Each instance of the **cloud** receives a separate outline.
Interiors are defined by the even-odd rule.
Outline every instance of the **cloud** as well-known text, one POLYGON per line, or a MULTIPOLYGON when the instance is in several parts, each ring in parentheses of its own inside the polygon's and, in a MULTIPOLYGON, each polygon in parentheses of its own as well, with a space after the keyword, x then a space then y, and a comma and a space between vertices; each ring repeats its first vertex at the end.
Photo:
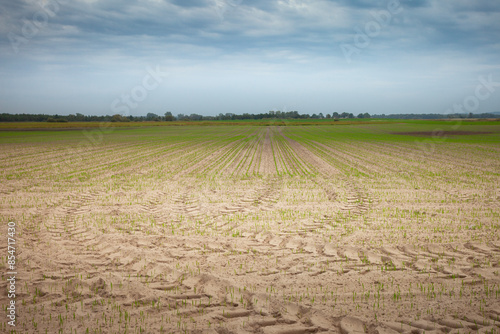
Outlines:
MULTIPOLYGON (((25 101, 35 94, 36 86, 45 80, 44 95, 54 98, 44 99, 44 110, 71 108, 67 104, 58 107, 56 92, 92 91, 98 101, 114 98, 112 94, 134 83, 148 65, 160 64, 168 68, 178 80, 186 74, 184 89, 192 88, 194 94, 210 87, 207 78, 219 75, 224 78, 217 86, 221 95, 225 93, 224 82, 240 84, 234 100, 216 104, 219 110, 223 104, 229 111, 245 91, 255 97, 271 87, 280 100, 297 100, 296 95, 287 93, 288 84, 279 89, 279 82, 286 80, 304 81, 295 85, 305 95, 298 104, 307 106, 307 92, 316 97, 315 105, 323 105, 323 112, 332 107, 328 89, 357 90, 369 95, 369 104, 376 107, 378 101, 385 106, 386 100, 366 93, 372 86, 383 95, 383 88, 400 87, 403 79, 405 91, 398 90, 402 96, 411 96, 414 103, 424 100, 441 101, 435 105, 446 105, 452 93, 441 99, 424 87, 443 84, 459 98, 477 76, 486 73, 500 74, 498 63, 500 24, 498 18, 500 3, 486 0, 400 0, 402 11, 390 19, 359 53, 355 54, 351 64, 347 63, 339 45, 348 44, 355 45, 355 38, 374 18, 374 13, 386 10, 391 0, 176 0, 57 0, 37 1, 8 0, 0 2, 0 70, 3 76, 0 82, 12 92, 26 95, 25 101), (54 12, 43 22, 44 5, 54 12), (37 32, 26 37, 27 27, 34 24, 37 32), (13 47, 12 36, 18 36, 17 54, 13 47), (353 77, 363 80, 361 91, 356 81, 353 77), (109 93, 95 94, 95 86, 103 91, 109 93), (404 79, 393 73, 405 73, 404 79)), ((37 104, 19 101, 0 91, 0 101, 7 101, 13 111, 31 108, 37 104)), ((164 103, 173 103, 180 108, 182 101, 170 96, 164 103)), ((347 106, 350 100, 339 95, 338 103, 347 106)), ((219 91, 209 88, 214 95, 219 91)), ((396 113, 401 105, 393 107, 396 113)), ((79 106, 89 102, 79 101, 79 106)), ((182 95, 175 87, 170 88, 182 95)), ((197 110, 182 110, 186 113, 197 110)))

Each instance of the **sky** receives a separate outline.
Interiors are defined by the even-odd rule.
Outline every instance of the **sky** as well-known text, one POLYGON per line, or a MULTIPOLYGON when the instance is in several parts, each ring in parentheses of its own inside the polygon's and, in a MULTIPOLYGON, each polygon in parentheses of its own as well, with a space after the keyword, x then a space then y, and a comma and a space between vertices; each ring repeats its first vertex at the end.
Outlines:
POLYGON ((1 0, 0 5, 0 113, 24 113, 106 115, 145 115, 150 112, 162 115, 168 111, 177 114, 261 113, 276 110, 313 114, 339 112, 380 114, 413 113, 491 112, 500 110, 500 1, 488 0, 174 0, 1 0))

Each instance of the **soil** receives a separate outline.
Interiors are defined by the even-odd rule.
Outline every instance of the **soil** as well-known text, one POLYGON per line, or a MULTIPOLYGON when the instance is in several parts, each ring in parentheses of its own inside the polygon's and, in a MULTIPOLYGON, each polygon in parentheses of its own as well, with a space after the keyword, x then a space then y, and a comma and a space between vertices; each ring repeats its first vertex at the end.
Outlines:
MULTIPOLYGON (((122 138, 82 151, 65 150, 65 144, 3 144, 1 154, 3 179, 0 188, 1 235, 0 254, 7 256, 7 221, 16 222, 16 294, 17 318, 16 333, 213 333, 324 333, 365 334, 498 332, 500 328, 500 189, 497 175, 500 168, 499 147, 445 143, 428 155, 415 143, 346 142, 304 140, 293 129, 269 128, 242 131, 235 128, 225 136, 239 139, 161 143, 122 138)), ((2 275, 0 299, 2 307, 8 303, 6 276, 2 275)), ((0 264, 2 274, 9 270, 5 259, 0 264)), ((2 332, 13 330, 3 318, 2 332)), ((481 134, 485 133, 459 131, 445 134, 481 134)), ((400 134, 429 134, 424 131, 400 134)))

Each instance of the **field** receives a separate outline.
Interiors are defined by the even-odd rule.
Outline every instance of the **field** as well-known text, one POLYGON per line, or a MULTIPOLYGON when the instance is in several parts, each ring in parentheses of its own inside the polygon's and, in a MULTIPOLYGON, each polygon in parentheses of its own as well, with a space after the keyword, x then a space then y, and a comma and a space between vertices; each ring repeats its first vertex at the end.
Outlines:
MULTIPOLYGON (((0 190, 1 250, 1 306, 7 305, 7 224, 16 222, 16 333, 319 333, 367 334, 500 332, 500 121, 389 121, 334 125, 294 126, 222 125, 87 129, 67 131, 0 131, 1 181, 0 190)), ((0 332, 12 332, 5 316, 1 321, 0 332)))

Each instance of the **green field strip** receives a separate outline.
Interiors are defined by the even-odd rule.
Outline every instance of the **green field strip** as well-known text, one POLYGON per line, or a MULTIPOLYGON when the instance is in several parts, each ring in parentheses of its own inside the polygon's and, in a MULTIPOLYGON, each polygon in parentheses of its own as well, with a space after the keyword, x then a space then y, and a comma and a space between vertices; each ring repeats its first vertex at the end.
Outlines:
MULTIPOLYGON (((492 159, 488 159, 488 164, 473 147, 458 145, 449 143, 444 151, 440 146, 432 155, 425 157, 426 165, 421 164, 422 159, 412 159, 411 149, 396 151, 396 148, 392 151, 391 160, 395 160, 401 165, 403 170, 411 171, 413 175, 417 176, 420 178, 424 177, 431 178, 438 176, 451 183, 467 181, 464 179, 455 179, 455 176, 446 176, 453 168, 453 173, 462 173, 466 174, 466 178, 475 178, 480 181, 486 176, 494 178, 497 174, 499 163, 492 159), (457 165, 455 160, 461 156, 467 159, 461 159, 461 163, 457 165), (407 157, 406 159, 400 158, 396 154, 407 157), (482 162, 479 165, 473 161, 482 162), (442 168, 447 165, 449 168, 442 168)), ((370 144, 366 146, 375 147, 374 151, 379 155, 383 156, 387 154, 376 147, 378 145, 370 144)))
POLYGON ((246 170, 245 174, 248 175, 251 167, 254 166, 254 172, 255 170, 255 166, 257 166, 257 170, 259 170, 260 164, 260 157, 256 163, 253 161, 257 159, 256 158, 257 152, 262 152, 262 147, 264 139, 262 133, 263 135, 264 130, 263 129, 259 129, 256 135, 256 140, 254 141, 254 145, 252 148, 252 154, 246 170))
POLYGON ((289 165, 287 162, 287 158, 284 153, 283 150, 280 138, 281 137, 274 132, 273 131, 273 136, 272 138, 274 143, 275 143, 274 147, 275 147, 276 154, 280 163, 282 167, 286 172, 286 174, 292 175, 290 170, 289 169, 289 165))
POLYGON ((301 145, 300 143, 281 134, 283 138, 283 143, 285 148, 290 158, 301 171, 303 175, 308 176, 315 176, 318 172, 316 168, 310 163, 302 157, 301 157, 299 153, 295 151, 291 145, 290 146, 289 140, 294 141, 297 145, 301 145))
POLYGON ((244 151, 248 148, 249 144, 248 138, 244 138, 239 141, 232 147, 231 147, 229 151, 226 151, 219 163, 212 171, 212 174, 216 176, 217 175, 221 174, 223 170, 228 169, 231 163, 237 159, 242 153, 244 151))
POLYGON ((371 159, 371 152, 367 151, 364 155, 360 153, 361 149, 358 150, 354 149, 355 145, 346 143, 323 143, 319 145, 323 145, 329 149, 333 154, 338 155, 347 160, 352 162, 357 170, 370 177, 382 175, 384 169, 379 165, 371 159))
POLYGON ((357 175, 361 174, 363 176, 368 177, 368 175, 361 172, 356 169, 360 166, 345 163, 346 159, 341 159, 335 156, 335 153, 326 148, 322 147, 316 142, 312 140, 304 139, 301 142, 305 144, 309 149, 310 151, 314 153, 325 161, 329 163, 336 168, 343 171, 346 174, 353 175, 357 175))
POLYGON ((304 166, 304 170, 307 171, 303 174, 307 175, 307 174, 313 177, 317 175, 319 172, 316 166, 312 163, 306 160, 306 158, 301 156, 299 153, 296 153, 288 141, 293 141, 297 144, 295 145, 299 145, 305 150, 310 151, 299 142, 286 136, 287 137, 284 136, 286 140, 287 145, 290 151, 294 156, 294 159, 298 161, 296 162, 304 166))
POLYGON ((87 159, 81 161, 78 165, 74 166, 75 170, 73 173, 67 173, 65 177, 72 177, 73 174, 80 173, 95 173, 99 175, 112 172, 112 170, 125 165, 129 162, 135 160, 140 160, 143 158, 148 156, 148 150, 143 145, 139 145, 135 151, 127 152, 116 150, 109 154, 100 154, 96 156, 91 154, 86 157, 87 159), (94 162, 97 158, 101 158, 97 161, 103 161, 102 163, 96 164, 94 162))
MULTIPOLYGON (((243 131, 245 132, 241 132, 236 135, 232 137, 225 138, 217 143, 226 142, 226 144, 221 146, 217 151, 224 151, 218 153, 219 157, 215 159, 215 160, 211 162, 204 168, 199 172, 195 172, 198 174, 209 175, 209 171, 216 168, 220 165, 227 159, 227 155, 236 150, 236 148, 242 146, 242 139, 245 137, 244 134, 247 134, 248 130, 243 131)), ((195 173, 194 171, 191 173, 195 173)))
POLYGON ((258 130, 251 138, 249 146, 246 151, 241 153, 243 157, 239 159, 239 163, 238 164, 231 174, 231 176, 236 175, 241 175, 240 171, 244 169, 248 162, 248 166, 246 169, 246 174, 248 174, 248 171, 252 165, 255 155, 259 146, 260 140, 260 135, 261 130, 258 130))
POLYGON ((250 173, 250 169, 252 169, 251 175, 260 175, 259 173, 261 165, 263 152, 264 152, 264 146, 266 135, 267 128, 261 128, 259 134, 257 146, 255 151, 252 157, 252 163, 255 159, 255 161, 252 166, 251 162, 247 170, 247 174, 250 173))
POLYGON ((222 174, 222 171, 226 170, 230 170, 232 165, 238 162, 237 166, 233 170, 230 175, 232 176, 238 168, 242 162, 248 158, 248 153, 250 148, 254 142, 255 136, 254 132, 248 136, 242 139, 239 144, 239 147, 235 147, 228 155, 223 165, 220 165, 218 169, 216 170, 215 175, 222 174))
POLYGON ((278 168, 278 162, 276 156, 277 156, 277 152, 275 152, 275 146, 273 143, 273 136, 271 133, 269 136, 270 142, 273 158, 274 163, 277 176, 278 175, 280 175, 280 172, 278 168))
MULTIPOLYGON (((38 169, 31 170, 31 172, 42 171, 47 171, 43 175, 43 177, 48 177, 56 175, 63 175, 65 171, 60 169, 71 169, 71 173, 77 173, 82 171, 74 171, 78 169, 74 161, 70 163, 66 160, 71 160, 65 157, 72 156, 69 154, 76 154, 73 150, 61 156, 64 160, 59 160, 50 159, 46 162, 44 161, 40 162, 36 165, 38 169), (53 166, 54 163, 64 164, 66 167, 58 168, 53 166)), ((87 151, 85 155, 78 158, 80 161, 80 165, 90 166, 94 165, 90 161, 96 161, 95 159, 107 154, 99 147, 95 147, 92 151, 87 151), (84 160, 87 159, 87 162, 84 160)), ((111 149, 103 149, 106 151, 115 151, 117 150, 109 148, 111 149)), ((128 147, 131 152, 135 152, 133 147, 128 147)), ((89 171, 93 167, 88 167, 89 171)), ((104 162, 103 165, 107 165, 104 162)))
POLYGON ((181 161, 175 168, 174 166, 175 170, 172 174, 179 172, 184 169, 186 164, 193 166, 199 163, 212 154, 221 148, 220 144, 220 140, 214 140, 213 138, 209 141, 204 143, 203 140, 198 137, 197 141, 198 143, 196 151, 191 151, 185 150, 179 159, 181 161), (200 150, 203 154, 198 154, 200 150))
POLYGON ((292 170, 293 170, 299 173, 293 173, 296 174, 301 174, 306 176, 308 175, 312 175, 305 164, 301 163, 297 157, 296 153, 294 152, 293 151, 285 137, 281 134, 279 136, 280 147, 282 152, 286 158, 286 159, 290 165, 292 170))
POLYGON ((498 169, 499 165, 493 158, 482 159, 474 147, 458 147, 450 146, 444 151, 437 152, 432 158, 426 158, 426 169, 421 165, 421 159, 417 159, 411 158, 411 151, 399 151, 397 155, 393 150, 389 154, 390 149, 381 150, 379 145, 368 143, 359 150, 367 150, 368 147, 373 148, 373 154, 379 156, 378 161, 382 164, 387 164, 387 161, 393 161, 393 164, 400 166, 404 170, 411 170, 412 172, 421 176, 425 175, 431 177, 442 174, 443 170, 443 165, 456 169, 461 169, 465 172, 473 170, 488 174, 494 174, 498 169), (467 156, 467 159, 463 159, 458 167, 454 162, 459 155, 467 156), (484 167, 490 165, 485 160, 492 163, 489 168, 484 167), (483 163, 480 167, 475 161, 483 163), (404 155, 407 158, 399 158, 404 155))
MULTIPOLYGON (((221 147, 220 142, 214 141, 209 145, 205 145, 207 146, 202 145, 198 150, 184 154, 183 153, 181 161, 175 169, 178 173, 184 170, 186 166, 195 166, 199 164, 212 155, 225 148, 225 146, 229 146, 234 143, 227 143, 221 147), (201 151, 202 153, 198 155, 198 151, 201 151)), ((203 168, 207 168, 203 166, 200 166, 190 171, 191 174, 195 174, 199 169, 203 168)))
MULTIPOLYGON (((47 152, 40 154, 27 154, 25 160, 29 160, 23 162, 21 158, 25 156, 19 151, 18 159, 7 159, 6 161, 5 168, 18 168, 22 166, 27 168, 38 167, 42 164, 42 162, 46 165, 46 160, 56 160, 56 161, 60 158, 66 157, 70 154, 74 154, 74 151, 68 152, 68 148, 67 150, 66 147, 59 144, 53 148, 50 152, 52 154, 45 154, 49 152, 47 152)), ((103 145, 99 145, 99 148, 102 149, 111 151, 115 148, 111 147, 107 147, 103 145)), ((126 146, 129 147, 134 147, 138 144, 131 143, 126 146)))
POLYGON ((286 163, 286 158, 282 155, 279 141, 278 137, 279 138, 276 134, 277 128, 273 127, 270 132, 271 136, 270 137, 272 145, 273 153, 273 157, 275 161, 276 169, 278 175, 283 175, 283 173, 288 174, 290 174, 288 167, 286 163), (277 167, 280 166, 280 168, 277 167))

